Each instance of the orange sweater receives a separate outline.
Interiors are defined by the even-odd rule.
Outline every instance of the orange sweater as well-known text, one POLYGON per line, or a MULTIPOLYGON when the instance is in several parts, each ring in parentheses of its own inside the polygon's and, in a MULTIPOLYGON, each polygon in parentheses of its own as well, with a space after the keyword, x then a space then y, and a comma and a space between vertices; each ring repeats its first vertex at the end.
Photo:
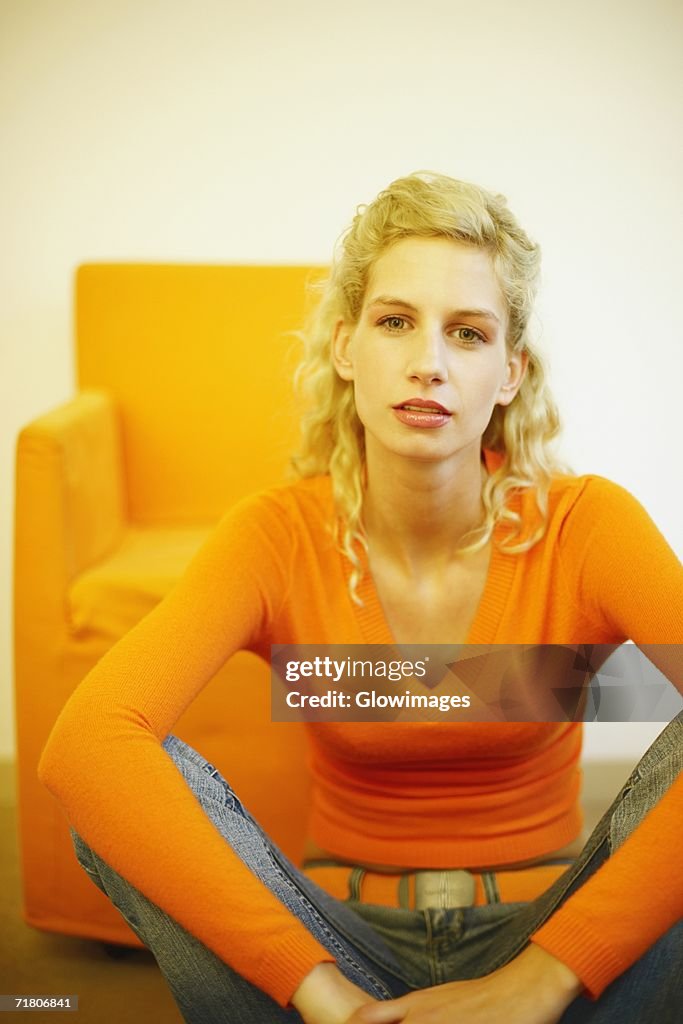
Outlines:
MULTIPOLYGON (((269 658, 271 643, 391 643, 391 636, 369 574, 361 583, 362 609, 352 603, 346 586, 346 564, 325 530, 334 515, 329 478, 319 477, 246 499, 226 515, 170 594, 103 657, 71 697, 57 721, 39 764, 40 778, 64 805, 73 826, 106 861, 226 962, 284 1006, 307 973, 318 963, 334 959, 235 856, 204 814, 160 745, 180 715, 233 651, 247 648, 269 658)), ((582 819, 579 802, 582 725, 547 723, 340 724, 309 724, 314 792, 310 834, 321 846, 360 861, 418 866, 476 866, 538 856, 563 845, 580 834, 582 819)), ((558 477, 551 492, 549 527, 543 540, 523 555, 506 555, 494 548, 485 589, 468 641, 475 643, 681 643, 683 592, 680 563, 641 506, 623 489, 601 477, 558 477)), ((683 876, 672 868, 680 858, 683 782, 681 776, 611 859, 536 932, 532 940, 573 968, 593 998, 646 951, 683 913, 683 876)), ((527 525, 536 513, 531 493, 513 499, 527 525)))

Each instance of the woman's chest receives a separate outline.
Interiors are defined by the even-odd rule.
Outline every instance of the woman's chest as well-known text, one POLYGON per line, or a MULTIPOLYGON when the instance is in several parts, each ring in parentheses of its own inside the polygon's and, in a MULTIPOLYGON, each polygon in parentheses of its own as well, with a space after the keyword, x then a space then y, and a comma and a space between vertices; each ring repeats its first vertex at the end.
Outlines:
POLYGON ((459 644, 466 643, 486 589, 490 552, 488 548, 458 560, 438 574, 425 574, 415 573, 409 576, 381 563, 371 566, 374 586, 386 620, 394 640, 400 644, 459 644))

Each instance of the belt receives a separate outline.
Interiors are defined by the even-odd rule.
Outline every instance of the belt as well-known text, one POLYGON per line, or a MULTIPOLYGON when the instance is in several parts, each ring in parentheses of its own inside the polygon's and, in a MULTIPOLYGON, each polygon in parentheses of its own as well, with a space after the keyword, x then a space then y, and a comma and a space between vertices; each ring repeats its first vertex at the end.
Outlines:
POLYGON ((453 908, 484 905, 494 903, 529 902, 545 891, 574 863, 576 859, 554 859, 526 868, 493 871, 458 869, 405 871, 393 873, 377 872, 358 866, 343 864, 329 860, 309 860, 304 862, 303 871, 322 888, 337 899, 415 910, 431 908, 453 908))

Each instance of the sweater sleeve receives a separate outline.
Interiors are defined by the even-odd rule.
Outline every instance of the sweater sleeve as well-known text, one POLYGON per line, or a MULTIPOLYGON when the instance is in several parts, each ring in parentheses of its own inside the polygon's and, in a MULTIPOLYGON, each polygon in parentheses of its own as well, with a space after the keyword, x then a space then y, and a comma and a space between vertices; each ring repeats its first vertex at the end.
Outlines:
POLYGON ((643 506, 624 488, 602 477, 588 477, 572 506, 566 513, 559 536, 560 562, 568 596, 584 617, 588 616, 610 639, 620 642, 630 639, 637 643, 683 644, 683 569, 679 560, 643 506))
POLYGON ((161 744, 181 714, 231 654, 267 636, 278 595, 286 592, 287 568, 282 555, 291 545, 285 524, 263 497, 243 501, 225 516, 170 593, 102 658, 70 697, 53 729, 39 763, 38 776, 63 806, 73 827, 110 866, 244 977, 286 1006, 301 981, 317 963, 335 960, 235 854, 210 821, 161 744))
MULTIPOLYGON (((683 572, 678 559, 641 505, 626 490, 602 478, 591 478, 565 521, 562 540, 562 566, 567 587, 580 609, 617 641, 629 639, 640 645, 651 659, 657 662, 657 644, 673 645, 664 652, 658 664, 683 693, 679 655, 683 626, 683 572)), ((683 831, 683 776, 679 770, 673 783, 625 841, 575 893, 532 935, 530 939, 568 965, 583 982, 588 997, 595 1000, 613 980, 637 961, 683 914, 683 874, 672 867, 679 862, 683 831)))

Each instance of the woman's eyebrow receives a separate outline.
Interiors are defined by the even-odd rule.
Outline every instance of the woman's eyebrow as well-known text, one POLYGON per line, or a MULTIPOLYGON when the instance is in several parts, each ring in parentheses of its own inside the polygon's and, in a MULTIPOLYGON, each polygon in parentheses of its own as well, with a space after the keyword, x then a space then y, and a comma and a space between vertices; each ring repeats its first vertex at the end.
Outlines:
POLYGON ((368 309, 378 305, 398 305, 408 309, 414 312, 417 312, 417 308, 405 300, 390 296, 378 296, 371 301, 368 305, 368 309))
MULTIPOLYGON (((467 308, 452 311, 448 316, 460 317, 464 316, 485 318, 500 323, 500 318, 491 310, 484 308, 467 308)), ((378 305, 397 306, 408 309, 414 312, 418 312, 417 308, 407 301, 397 297, 389 296, 377 296, 368 305, 368 309, 378 305)))

